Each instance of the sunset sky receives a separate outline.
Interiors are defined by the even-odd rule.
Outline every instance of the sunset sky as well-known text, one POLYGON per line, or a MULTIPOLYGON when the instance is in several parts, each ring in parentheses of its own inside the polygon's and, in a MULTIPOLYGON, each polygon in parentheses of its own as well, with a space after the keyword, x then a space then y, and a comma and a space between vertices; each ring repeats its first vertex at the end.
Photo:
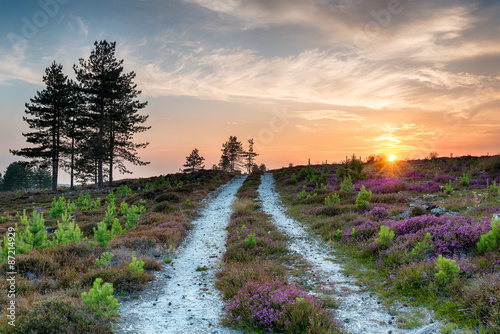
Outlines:
POLYGON ((157 175, 178 171, 193 148, 198 148, 208 167, 219 161, 221 145, 231 135, 236 135, 247 147, 247 139, 254 138, 258 162, 272 168, 308 162, 339 161, 347 155, 393 154, 398 158, 421 158, 433 151, 445 156, 499 154, 500 150, 500 1, 420 0, 87 0, 1 0, 0 24, 2 34, 0 42, 0 141, 0 171, 17 158, 9 154, 8 148, 18 149, 27 145, 21 133, 29 130, 23 120, 24 104, 43 88, 42 75, 53 60, 63 64, 65 73, 74 79, 72 66, 81 58, 88 58, 95 40, 117 41, 117 59, 124 59, 125 71, 135 71, 141 100, 150 102, 142 112, 150 115, 147 125, 152 129, 136 137, 136 141, 150 141, 150 146, 139 155, 151 164, 145 167, 133 167, 134 177, 157 175))

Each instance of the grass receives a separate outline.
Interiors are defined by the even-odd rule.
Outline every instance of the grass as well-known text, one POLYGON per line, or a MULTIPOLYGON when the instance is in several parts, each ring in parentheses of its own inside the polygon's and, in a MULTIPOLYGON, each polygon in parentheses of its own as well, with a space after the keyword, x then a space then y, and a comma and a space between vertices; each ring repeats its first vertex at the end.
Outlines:
MULTIPOLYGON (((163 263, 171 263, 169 256, 187 236, 200 201, 210 192, 229 180, 231 176, 223 172, 201 171, 193 174, 176 174, 145 179, 118 180, 113 187, 100 190, 89 187, 79 187, 74 190, 60 189, 56 192, 48 191, 24 191, 16 193, 0 193, 0 234, 3 238, 8 229, 17 225, 22 229, 20 221, 24 209, 28 217, 34 209, 44 214, 45 226, 51 231, 55 230, 61 218, 50 218, 53 198, 63 195, 66 201, 76 202, 81 194, 90 194, 90 199, 101 205, 87 211, 78 206, 72 215, 87 240, 75 243, 32 250, 16 257, 15 270, 19 273, 16 277, 16 327, 8 326, 7 306, 10 301, 6 294, 0 298, 0 304, 3 314, 0 320, 0 333, 21 332, 54 332, 54 327, 68 333, 86 332, 93 333, 112 333, 112 322, 100 318, 82 306, 82 292, 88 292, 95 280, 100 277, 104 282, 113 284, 114 295, 119 299, 130 294, 134 298, 154 277, 151 272, 162 269, 162 263, 157 261, 157 257, 164 258, 163 263), (94 239, 93 229, 104 219, 111 191, 114 191, 116 213, 122 206, 122 202, 126 202, 129 208, 133 205, 144 205, 145 211, 131 228, 125 228, 127 217, 122 213, 115 216, 125 231, 122 235, 115 234, 107 247, 99 247, 94 239), (105 251, 114 255, 108 265, 100 267, 96 261, 105 251), (133 270, 130 265, 135 251, 138 261, 144 261, 142 270, 133 270), (164 204, 163 208, 154 212, 157 207, 164 204), (189 202, 189 210, 183 207, 189 202)), ((0 260, 0 275, 5 276, 10 270, 5 260, 0 260)), ((7 291, 9 283, 2 279, 0 289, 7 291)), ((49 232, 46 239, 52 241, 54 234, 49 232)))
MULTIPOLYGON (((341 180, 335 175, 338 165, 285 168, 275 172, 277 186, 290 216, 309 225, 312 231, 331 244, 336 251, 338 260, 344 263, 346 273, 359 278, 360 282, 369 286, 383 297, 387 304, 397 299, 427 306, 435 310, 440 318, 462 327, 473 329, 480 325, 492 332, 500 332, 500 291, 497 280, 500 270, 500 249, 481 252, 477 247, 480 237, 491 230, 490 222, 493 213, 500 213, 500 195, 495 187, 487 187, 500 178, 500 170, 493 167, 498 158, 484 158, 474 161, 461 158, 443 158, 431 160, 399 162, 394 175, 385 170, 383 164, 365 164, 359 181, 354 182, 355 191, 350 194, 339 192, 341 180), (340 203, 322 203, 300 195, 305 188, 307 194, 319 193, 316 198, 340 194, 340 203), (354 206, 359 190, 364 187, 373 194, 364 208, 354 206), (310 175, 322 173, 326 170, 331 171, 323 185, 306 181, 310 175), (461 180, 466 172, 470 177, 468 184, 464 185, 461 180), (437 207, 442 216, 437 216, 430 211, 437 207), (444 257, 441 266, 437 263, 440 256, 444 257)), ((408 314, 401 318, 400 326, 417 327, 421 314, 408 314)))

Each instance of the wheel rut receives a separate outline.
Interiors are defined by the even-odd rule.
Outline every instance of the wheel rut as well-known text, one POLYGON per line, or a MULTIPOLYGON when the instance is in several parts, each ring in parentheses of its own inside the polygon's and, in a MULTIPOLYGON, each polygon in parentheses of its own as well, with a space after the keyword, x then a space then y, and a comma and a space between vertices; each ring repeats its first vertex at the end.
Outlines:
POLYGON ((115 333, 203 333, 232 334, 241 332, 220 326, 219 321, 223 314, 223 304, 222 299, 215 287, 215 273, 220 263, 224 250, 227 233, 226 228, 229 223, 236 192, 241 187, 247 176, 237 176, 216 191, 216 196, 209 199, 205 208, 200 211, 201 216, 192 222, 193 228, 188 236, 178 250, 172 264, 156 274, 157 281, 153 282, 155 292, 141 295, 138 299, 123 303, 120 307, 120 317, 115 333))
POLYGON ((356 334, 390 334, 407 333, 424 334, 439 333, 440 324, 432 320, 432 313, 428 310, 423 308, 418 310, 423 316, 422 321, 425 325, 415 329, 401 329, 396 326, 396 315, 413 313, 417 308, 396 303, 391 311, 387 310, 381 300, 358 284, 356 284, 356 280, 343 274, 341 265, 337 263, 335 256, 331 254, 330 248, 327 244, 308 234, 302 224, 288 217, 285 213, 285 209, 282 205, 278 194, 275 190, 274 179, 271 173, 266 173, 261 178, 261 184, 258 190, 264 213, 271 215, 274 223, 289 239, 289 248, 304 258, 309 264, 314 272, 315 281, 331 292, 340 304, 335 313, 337 318, 349 332, 356 334))

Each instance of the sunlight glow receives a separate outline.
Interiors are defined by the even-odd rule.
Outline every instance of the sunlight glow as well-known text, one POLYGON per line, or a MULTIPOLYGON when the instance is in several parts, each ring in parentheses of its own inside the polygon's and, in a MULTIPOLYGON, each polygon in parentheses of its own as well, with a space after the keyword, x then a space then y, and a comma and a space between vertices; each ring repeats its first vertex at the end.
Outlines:
POLYGON ((390 155, 389 157, 389 161, 394 162, 396 159, 397 158, 393 155, 390 155))

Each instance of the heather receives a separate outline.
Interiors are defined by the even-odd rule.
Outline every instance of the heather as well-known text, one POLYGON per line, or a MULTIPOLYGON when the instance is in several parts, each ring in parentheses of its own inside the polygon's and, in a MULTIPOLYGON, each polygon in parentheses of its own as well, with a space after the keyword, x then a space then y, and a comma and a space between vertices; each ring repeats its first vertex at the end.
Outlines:
POLYGON ((363 163, 363 168, 350 172, 349 166, 354 159, 361 161, 354 156, 341 164, 300 166, 280 169, 274 173, 282 199, 289 207, 288 213, 298 220, 308 223, 313 231, 332 244, 336 251, 345 255, 348 269, 389 301, 396 297, 407 303, 411 302, 433 308, 441 318, 464 327, 475 328, 481 327, 488 332, 497 332, 500 309, 498 298, 498 275, 500 271, 500 234, 498 230, 500 222, 494 218, 500 211, 500 195, 497 180, 500 171, 490 164, 491 158, 485 157, 436 158, 423 160, 391 162, 387 161, 371 161, 363 163), (322 176, 322 182, 311 180, 310 174, 322 176), (366 267, 364 271, 357 269, 362 265, 366 267))
POLYGON ((286 333, 340 333, 339 327, 333 319, 331 314, 324 309, 322 302, 298 286, 289 283, 288 268, 284 265, 291 260, 286 244, 287 239, 272 223, 269 216, 259 210, 261 206, 255 201, 261 173, 253 173, 247 179, 238 192, 231 221, 228 227, 228 236, 223 268, 218 274, 217 287, 223 292, 226 316, 223 321, 226 325, 247 331, 260 333, 264 331, 286 333))
MULTIPOLYGON (((190 221, 197 216, 196 209, 207 194, 229 180, 230 174, 214 171, 200 171, 195 173, 170 175, 141 179, 116 181, 114 187, 99 189, 83 186, 71 190, 62 188, 57 191, 0 192, 1 232, 6 235, 8 229, 16 229, 16 300, 17 304, 15 328, 9 325, 4 315, 0 321, 0 333, 11 333, 17 328, 19 333, 63 331, 69 333, 111 333, 116 312, 106 311, 119 300, 130 298, 146 287, 154 277, 153 272, 162 269, 161 259, 171 256, 187 235, 191 227, 190 221), (155 207, 162 204, 168 205, 170 210, 155 211, 155 207), (82 299, 85 292, 87 300, 82 299)), ((10 241, 6 240, 1 245, 2 255, 0 271, 4 277, 9 270, 8 264, 5 260, 5 246, 10 241)), ((8 297, 4 295, 0 299, 3 311, 7 309, 8 297)), ((3 291, 8 291, 8 283, 4 279, 0 284, 3 291)))

